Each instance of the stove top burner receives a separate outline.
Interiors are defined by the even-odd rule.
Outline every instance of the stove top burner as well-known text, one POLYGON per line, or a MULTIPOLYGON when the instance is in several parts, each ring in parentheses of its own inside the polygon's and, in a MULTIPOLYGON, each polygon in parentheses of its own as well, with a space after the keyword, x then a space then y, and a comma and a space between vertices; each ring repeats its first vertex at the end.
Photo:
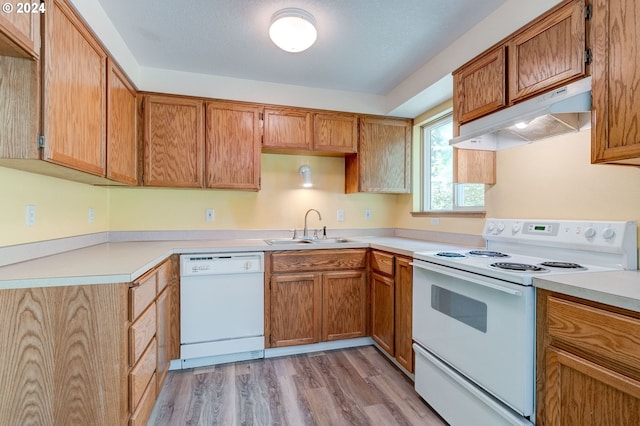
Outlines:
POLYGON ((479 257, 504 258, 510 256, 507 254, 495 251, 487 250, 473 250, 468 252, 469 255, 479 257))
POLYGON ((498 269, 520 272, 549 272, 549 269, 542 267, 534 265, 520 263, 502 262, 498 262, 488 265, 491 267, 498 269))
POLYGON ((439 257, 450 258, 466 258, 467 256, 461 253, 451 252, 439 252, 435 254, 435 255, 439 257))
POLYGON ((546 261, 539 264, 541 266, 551 267, 553 268, 570 269, 582 270, 586 269, 586 268, 580 264, 569 262, 546 261))

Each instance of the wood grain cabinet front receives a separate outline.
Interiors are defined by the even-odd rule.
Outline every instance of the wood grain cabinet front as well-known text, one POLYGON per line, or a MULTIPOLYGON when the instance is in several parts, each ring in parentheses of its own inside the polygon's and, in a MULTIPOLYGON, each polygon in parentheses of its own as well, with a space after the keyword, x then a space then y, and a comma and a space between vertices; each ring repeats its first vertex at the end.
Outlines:
POLYGON ((325 250, 304 250, 267 253, 265 259, 265 347, 278 347, 313 343, 366 336, 368 332, 368 292, 366 284, 366 249, 329 249, 325 250))
POLYGON ((401 366, 411 373, 414 371, 414 355, 412 347, 412 273, 411 258, 378 250, 371 250, 371 331, 372 339, 385 351, 396 359, 401 366))
POLYGON ((358 129, 358 118, 356 114, 352 114, 333 112, 315 112, 313 115, 313 137, 312 150, 318 152, 341 153, 357 153, 358 129))
POLYGON ((634 0, 611 1, 607 0, 594 0, 591 33, 593 55, 592 74, 592 110, 591 163, 608 163, 640 166, 640 104, 638 100, 637 89, 640 85, 640 74, 637 67, 640 62, 640 51, 638 47, 638 35, 640 31, 640 4, 634 0))
POLYGON ((349 193, 360 192, 387 193, 409 193, 411 189, 411 142, 412 120, 383 117, 365 116, 359 118, 359 131, 358 154, 345 157, 345 192, 349 193))
POLYGON ((537 322, 537 423, 544 426, 611 425, 623 425, 640 424, 640 313, 625 310, 618 308, 538 289, 537 322))
POLYGON ((46 11, 46 7, 45 3, 35 2, 25 2, 14 0, 5 0, 0 15, 0 56, 7 56, 38 59, 40 52, 40 18, 46 11), (11 12, 5 11, 11 8, 11 12))
POLYGON ((47 1, 47 9, 44 18, 43 105, 43 122, 44 144, 43 159, 47 161, 99 176, 105 176, 106 130, 106 101, 107 53, 68 2, 60 0, 47 1))
POLYGON ((148 186, 173 187, 190 187, 201 188, 204 184, 204 112, 203 101, 199 99, 176 96, 144 95, 142 99, 142 106, 144 117, 144 162, 143 185, 148 186))
POLYGON ((269 149, 310 151, 312 138, 312 114, 310 110, 296 108, 274 107, 264 107, 263 141, 261 146, 269 152, 269 149))

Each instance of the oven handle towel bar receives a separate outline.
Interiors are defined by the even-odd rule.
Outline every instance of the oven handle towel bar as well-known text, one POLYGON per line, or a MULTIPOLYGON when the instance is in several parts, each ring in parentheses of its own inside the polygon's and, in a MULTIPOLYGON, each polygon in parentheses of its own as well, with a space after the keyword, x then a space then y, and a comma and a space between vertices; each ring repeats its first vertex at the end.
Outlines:
POLYGON ((470 282, 515 296, 522 296, 522 292, 517 290, 512 289, 489 283, 485 281, 474 278, 471 276, 464 275, 456 273, 450 268, 445 268, 437 266, 438 265, 429 264, 429 267, 424 266, 420 263, 415 262, 411 262, 410 265, 422 269, 429 271, 440 273, 455 278, 470 282))

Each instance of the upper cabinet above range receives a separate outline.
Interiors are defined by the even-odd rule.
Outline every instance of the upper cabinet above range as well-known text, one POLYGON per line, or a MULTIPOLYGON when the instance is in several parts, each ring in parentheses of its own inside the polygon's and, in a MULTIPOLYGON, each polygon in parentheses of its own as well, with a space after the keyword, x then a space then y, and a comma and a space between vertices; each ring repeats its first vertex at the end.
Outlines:
POLYGON ((460 125, 542 93, 549 91, 572 81, 585 77, 589 72, 588 66, 589 58, 586 34, 588 11, 584 0, 566 0, 453 72, 454 84, 454 123, 460 125))

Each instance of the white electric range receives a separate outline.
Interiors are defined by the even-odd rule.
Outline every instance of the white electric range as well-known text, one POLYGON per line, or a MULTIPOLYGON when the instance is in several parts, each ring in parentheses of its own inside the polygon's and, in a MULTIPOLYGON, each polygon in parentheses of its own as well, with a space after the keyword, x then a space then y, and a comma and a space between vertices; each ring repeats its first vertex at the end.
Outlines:
POLYGON ((532 286, 534 277, 558 274, 573 274, 637 268, 637 231, 636 222, 486 219, 483 235, 487 243, 486 249, 477 249, 414 253, 413 298, 413 338, 416 355, 415 382, 416 391, 450 424, 530 425, 535 423, 535 290, 532 286))

